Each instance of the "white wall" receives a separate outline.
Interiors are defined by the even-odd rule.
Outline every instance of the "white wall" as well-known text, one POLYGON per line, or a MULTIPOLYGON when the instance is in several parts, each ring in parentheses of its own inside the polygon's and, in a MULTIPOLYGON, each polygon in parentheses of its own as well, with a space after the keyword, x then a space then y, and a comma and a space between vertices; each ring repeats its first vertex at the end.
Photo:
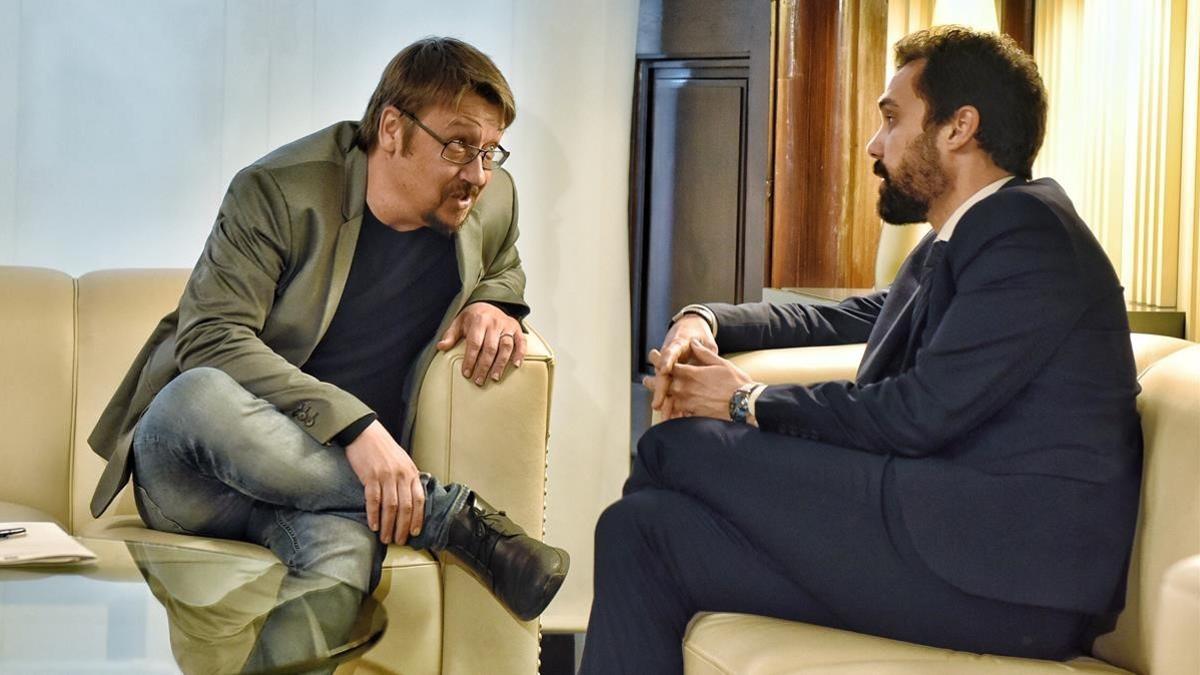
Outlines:
POLYGON ((593 523, 601 508, 616 498, 628 465, 628 365, 627 178, 637 0, 579 3, 548 0, 481 0, 453 3, 321 0, 0 0, 0 264, 46 266, 77 274, 108 267, 191 267, 199 252, 227 183, 238 169, 271 149, 341 119, 358 119, 384 65, 406 43, 429 34, 460 36, 491 55, 514 87, 519 117, 504 141, 520 194, 522 238, 519 245, 528 275, 532 321, 559 355, 552 424, 548 537, 572 552, 573 574, 543 621, 549 629, 582 628, 590 601, 593 523))

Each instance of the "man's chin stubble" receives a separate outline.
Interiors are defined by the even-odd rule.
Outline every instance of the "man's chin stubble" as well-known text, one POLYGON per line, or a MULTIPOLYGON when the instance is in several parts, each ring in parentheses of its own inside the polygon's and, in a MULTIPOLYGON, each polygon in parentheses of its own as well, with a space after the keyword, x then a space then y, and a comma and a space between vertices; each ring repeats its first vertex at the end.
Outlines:
POLYGON ((451 236, 460 231, 465 221, 469 215, 470 211, 468 210, 457 224, 445 221, 440 218, 433 212, 426 214, 424 219, 426 226, 435 231, 447 236, 451 236))
POLYGON ((886 182, 881 182, 877 204, 877 213, 882 220, 891 225, 904 225, 925 222, 927 218, 928 205, 919 202, 904 194, 888 189, 886 182))

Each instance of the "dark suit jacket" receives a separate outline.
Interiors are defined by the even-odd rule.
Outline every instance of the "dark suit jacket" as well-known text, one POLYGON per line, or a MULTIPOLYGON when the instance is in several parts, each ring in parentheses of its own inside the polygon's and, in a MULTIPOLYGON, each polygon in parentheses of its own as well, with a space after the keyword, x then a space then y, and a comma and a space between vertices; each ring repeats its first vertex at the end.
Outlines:
POLYGON ((949 242, 935 244, 932 232, 911 254, 890 290, 834 306, 710 305, 718 319, 718 343, 721 351, 868 341, 856 382, 829 382, 811 386, 769 386, 757 400, 756 413, 761 429, 893 456, 890 491, 915 547, 932 571, 966 592, 1005 601, 1097 613, 1108 610, 1124 571, 1135 524, 1140 484, 1141 434, 1134 400, 1138 392, 1122 289, 1106 256, 1055 181, 1015 179, 965 212, 949 242))
MULTIPOLYGON (((318 442, 327 443, 339 432, 371 411, 357 397, 300 371, 330 324, 348 277, 364 211, 366 182, 366 155, 352 143, 357 123, 342 122, 280 148, 238 173, 231 182, 210 236, 175 311, 161 321, 139 353, 89 437, 89 446, 108 462, 92 498, 91 513, 98 518, 130 476, 129 452, 134 426, 157 392, 182 370, 206 365, 224 370, 249 391, 287 413, 318 442)), ((522 307, 525 277, 515 245, 518 236, 516 192, 510 175, 497 169, 455 239, 462 290, 449 307, 437 334, 443 333, 464 305, 478 301, 494 301, 522 307)), ((432 343, 423 350, 409 376, 409 397, 412 401, 435 350, 432 343)), ((406 445, 417 405, 409 405, 401 444, 406 445)))

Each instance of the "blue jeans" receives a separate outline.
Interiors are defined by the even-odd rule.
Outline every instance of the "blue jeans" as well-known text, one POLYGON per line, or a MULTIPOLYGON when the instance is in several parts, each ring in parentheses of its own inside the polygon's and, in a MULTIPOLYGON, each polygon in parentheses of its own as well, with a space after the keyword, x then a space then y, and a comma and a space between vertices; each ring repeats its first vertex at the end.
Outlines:
MULTIPOLYGON (((290 570, 322 574, 369 593, 377 585, 386 548, 367 525, 363 487, 340 446, 320 444, 268 402, 252 395, 221 370, 198 367, 181 374, 159 392, 136 427, 133 442, 135 498, 140 515, 149 527, 162 531, 248 541, 269 548, 290 570)), ((426 491, 425 524, 420 535, 407 540, 412 548, 438 550, 445 546, 450 518, 462 507, 470 492, 460 485, 441 486, 431 475, 421 474, 426 491)))

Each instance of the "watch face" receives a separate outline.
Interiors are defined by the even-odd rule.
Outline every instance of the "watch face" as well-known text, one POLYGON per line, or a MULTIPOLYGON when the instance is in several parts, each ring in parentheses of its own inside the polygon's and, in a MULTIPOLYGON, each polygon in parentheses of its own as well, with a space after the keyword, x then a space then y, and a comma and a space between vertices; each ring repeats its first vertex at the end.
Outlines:
POLYGON ((749 391, 743 389, 739 389, 731 396, 729 413, 732 421, 740 423, 745 423, 749 410, 749 391))

